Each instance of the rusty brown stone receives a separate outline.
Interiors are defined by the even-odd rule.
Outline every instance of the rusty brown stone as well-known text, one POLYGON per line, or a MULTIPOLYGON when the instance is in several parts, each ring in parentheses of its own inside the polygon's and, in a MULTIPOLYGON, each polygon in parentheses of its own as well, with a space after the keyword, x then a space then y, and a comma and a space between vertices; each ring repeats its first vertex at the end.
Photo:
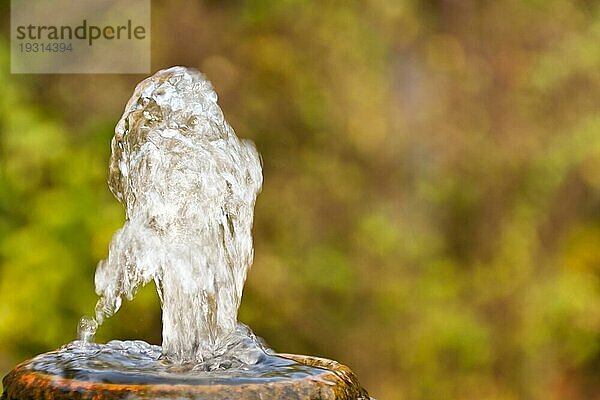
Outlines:
POLYGON ((325 369, 323 373, 300 379, 294 379, 263 383, 220 385, 158 384, 120 384, 83 381, 64 378, 31 370, 26 362, 19 365, 3 379, 4 390, 1 400, 135 400, 157 400, 161 399, 194 400, 273 400, 277 399, 296 400, 354 400, 369 399, 367 392, 361 387, 355 374, 347 367, 334 361, 321 358, 300 355, 280 354, 302 364, 325 369))

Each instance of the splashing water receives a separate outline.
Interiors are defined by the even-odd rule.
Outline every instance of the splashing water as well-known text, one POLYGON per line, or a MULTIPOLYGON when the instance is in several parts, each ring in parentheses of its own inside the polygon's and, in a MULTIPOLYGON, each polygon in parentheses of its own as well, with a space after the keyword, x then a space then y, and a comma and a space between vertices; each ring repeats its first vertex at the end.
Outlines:
MULTIPOLYGON (((266 390, 277 381, 309 380, 311 387, 292 384, 281 389, 297 398, 312 398, 369 399, 353 373, 347 368, 329 360, 277 355, 237 319, 244 282, 253 257, 251 230, 255 200, 261 188, 262 174, 259 155, 251 142, 238 139, 217 104, 217 97, 209 81, 199 72, 175 66, 158 73, 138 84, 115 130, 112 146, 109 187, 126 208, 126 224, 113 236, 107 259, 99 263, 95 277, 96 291, 100 297, 95 310, 95 318, 82 318, 78 328, 79 339, 52 352, 42 354, 29 361, 24 367, 52 376, 90 382, 94 384, 221 385, 264 384, 266 399, 281 392, 266 390), (163 311, 163 347, 140 341, 112 341, 105 344, 93 343, 94 335, 100 324, 119 310, 123 298, 132 299, 139 288, 153 280, 156 284, 163 311)), ((139 396, 135 389, 127 399, 146 398, 144 388, 139 396)), ((90 389, 94 398, 104 392, 95 387, 90 389)))
POLYGON ((260 345, 251 339, 246 352, 239 352, 239 344, 249 339, 245 329, 238 329, 237 313, 247 272, 253 260, 252 229, 254 203, 263 183, 260 158, 252 142, 237 137, 217 104, 217 96, 209 81, 199 72, 181 67, 174 67, 159 72, 139 84, 116 127, 112 145, 109 184, 111 191, 126 207, 126 223, 113 237, 107 259, 99 263, 95 277, 96 292, 101 296, 96 306, 95 319, 82 319, 79 328, 79 339, 84 342, 91 342, 98 325, 120 309, 122 298, 132 299, 140 287, 154 279, 162 305, 163 331, 162 355, 176 363, 201 363, 225 356, 229 349, 237 347, 236 356, 242 363, 255 363, 260 345))
POLYGON ((259 155, 251 142, 239 139, 225 120, 210 82, 199 72, 181 67, 174 67, 159 72, 138 84, 115 130, 112 146, 109 183, 110 189, 126 207, 126 224, 113 236, 107 259, 99 263, 95 277, 96 292, 100 295, 93 318, 82 318, 78 327, 79 339, 52 352, 42 354, 31 360, 27 367, 48 374, 92 382, 198 384, 266 382, 318 376, 324 370, 276 355, 246 326, 237 322, 237 313, 247 272, 252 262, 253 250, 251 233, 254 203, 263 181, 259 155), (123 298, 132 299, 139 288, 155 280, 163 311, 163 347, 139 341, 112 341, 106 344, 93 343, 95 332, 104 320, 119 310, 123 298))
POLYGON ((246 364, 231 355, 242 354, 251 348, 255 348, 258 340, 247 327, 239 325, 238 334, 240 338, 245 338, 229 349, 229 357, 224 355, 213 360, 210 364, 206 362, 187 364, 172 363, 164 358, 161 347, 141 341, 111 341, 106 344, 99 344, 76 341, 66 345, 56 351, 42 354, 32 359, 28 365, 31 369, 55 376, 82 381, 105 382, 120 384, 184 384, 201 385, 259 383, 265 383, 314 377, 324 372, 324 369, 299 363, 276 355, 263 353, 254 363, 246 364))

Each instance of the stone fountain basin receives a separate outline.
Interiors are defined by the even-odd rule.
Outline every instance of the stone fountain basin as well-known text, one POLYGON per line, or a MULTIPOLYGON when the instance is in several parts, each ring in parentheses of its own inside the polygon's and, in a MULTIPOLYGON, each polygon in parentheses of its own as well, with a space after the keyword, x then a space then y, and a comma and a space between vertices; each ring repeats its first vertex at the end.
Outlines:
POLYGON ((297 400, 358 400, 369 399, 367 392, 361 387, 355 374, 346 366, 335 361, 311 356, 288 354, 278 354, 278 356, 291 359, 299 363, 323 370, 315 375, 302 378, 259 383, 225 384, 129 384, 75 380, 32 370, 27 361, 19 365, 3 379, 4 391, 0 400, 115 400, 119 399, 136 400, 162 400, 167 399, 188 400, 272 400, 276 399, 297 400))

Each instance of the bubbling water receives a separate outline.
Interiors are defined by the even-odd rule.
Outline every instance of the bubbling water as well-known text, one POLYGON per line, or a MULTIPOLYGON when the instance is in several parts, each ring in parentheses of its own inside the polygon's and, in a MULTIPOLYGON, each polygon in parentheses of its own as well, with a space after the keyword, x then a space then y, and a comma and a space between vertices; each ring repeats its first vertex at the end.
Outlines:
POLYGON ((226 355, 205 361, 186 364, 174 363, 164 357, 161 347, 141 341, 111 341, 105 344, 77 341, 68 344, 55 351, 42 354, 32 359, 28 364, 28 368, 48 374, 78 381, 105 382, 116 384, 163 384, 176 385, 180 384, 195 385, 266 383, 307 378, 313 379, 327 370, 307 365, 273 354, 268 350, 256 345, 261 341, 244 325, 240 323, 236 329, 238 338, 245 339, 231 342, 226 355), (250 364, 247 355, 253 353, 256 357, 250 364))
POLYGON ((93 319, 82 319, 79 326, 79 338, 82 343, 92 343, 97 326, 119 310, 123 298, 132 299, 139 288, 153 280, 156 284, 162 307, 163 334, 162 357, 173 363, 203 365, 210 371, 212 365, 251 364, 257 363, 266 350, 247 329, 242 329, 236 320, 247 272, 253 260, 252 228, 254 203, 263 183, 260 156, 251 141, 239 139, 224 117, 211 84, 199 71, 173 66, 139 83, 116 127, 111 146, 109 188, 126 209, 126 223, 112 238, 107 259, 99 263, 95 276, 96 293, 100 296, 93 319))
POLYGON ((55 351, 42 354, 16 368, 4 379, 5 391, 2 398, 13 399, 45 397, 118 398, 138 399, 183 398, 243 398, 368 399, 368 395, 348 368, 333 361, 311 357, 275 354, 246 326, 236 321, 247 272, 252 262, 253 250, 251 231, 254 205, 262 183, 260 158, 252 142, 238 138, 225 120, 210 82, 199 72, 176 66, 160 72, 138 84, 115 130, 110 161, 109 188, 126 207, 126 222, 111 240, 108 258, 98 264, 95 277, 96 290, 99 296, 94 318, 83 318, 78 327, 79 339, 55 351), (105 344, 94 343, 94 336, 100 324, 119 310, 123 298, 132 299, 139 288, 153 280, 156 284, 163 314, 163 347, 140 341, 111 341, 105 344))

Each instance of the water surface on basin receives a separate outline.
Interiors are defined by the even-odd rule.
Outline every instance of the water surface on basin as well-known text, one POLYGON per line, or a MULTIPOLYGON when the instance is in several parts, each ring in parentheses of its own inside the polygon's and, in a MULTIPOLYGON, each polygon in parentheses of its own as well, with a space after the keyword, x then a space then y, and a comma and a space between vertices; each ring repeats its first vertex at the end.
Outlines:
POLYGON ((43 354, 36 357, 29 363, 28 368, 55 376, 82 381, 123 384, 178 384, 201 385, 263 383, 300 379, 317 376, 328 370, 302 364, 292 360, 264 352, 260 356, 258 362, 250 365, 241 363, 237 365, 223 364, 215 367, 216 363, 174 364, 163 357, 161 347, 141 341, 112 341, 106 344, 86 343, 75 341, 56 351, 43 354), (208 365, 213 369, 207 370, 208 365))

